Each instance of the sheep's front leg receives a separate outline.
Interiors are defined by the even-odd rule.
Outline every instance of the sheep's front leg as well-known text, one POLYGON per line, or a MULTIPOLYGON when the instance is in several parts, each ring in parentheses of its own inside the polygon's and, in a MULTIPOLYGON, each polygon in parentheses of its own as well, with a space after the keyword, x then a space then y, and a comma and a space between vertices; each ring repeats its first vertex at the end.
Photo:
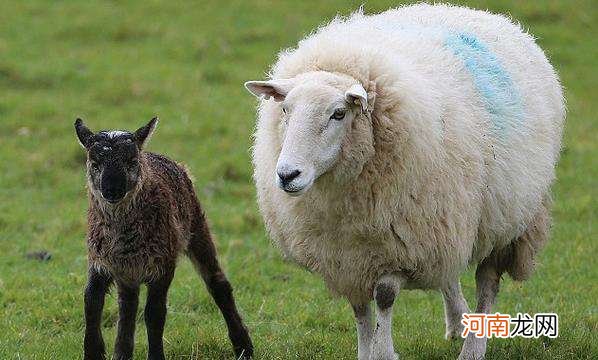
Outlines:
POLYGON ((446 339, 453 339, 460 338, 463 331, 463 325, 461 321, 463 313, 469 313, 469 308, 465 299, 462 293, 459 280, 458 279, 449 283, 441 290, 443 297, 445 313, 446 333, 445 335, 446 339))
MULTIPOLYGON (((486 260, 478 265, 476 272, 476 292, 478 304, 477 303, 476 313, 490 313, 492 305, 494 304, 496 296, 499 290, 499 285, 501 273, 496 268, 492 261, 486 260)), ((464 342, 461 352, 459 356, 459 360, 479 360, 484 359, 486 350, 487 341, 487 337, 478 338, 471 331, 464 342)))
POLYGON ((358 360, 370 360, 370 356, 372 349, 372 339, 374 330, 372 324, 372 314, 370 304, 366 303, 364 304, 357 304, 352 305, 356 319, 356 323, 358 339, 358 360))
POLYGON ((147 284, 147 297, 144 315, 147 330, 148 344, 148 351, 147 360, 165 360, 163 345, 163 335, 167 312, 167 293, 174 275, 174 265, 171 269, 167 270, 166 274, 158 280, 147 284))
POLYGON ((127 285, 118 283, 118 293, 119 315, 117 337, 115 342, 114 359, 117 360, 128 360, 133 358, 135 328, 137 311, 138 307, 139 287, 138 285, 127 285))
POLYGON ((111 277, 99 272, 95 268, 90 267, 88 275, 88 280, 84 295, 85 313, 85 318, 84 355, 84 360, 96 360, 105 359, 105 347, 101 332, 101 318, 105 297, 111 282, 111 277))
POLYGON ((376 328, 373 341, 372 348, 371 360, 393 360, 398 359, 398 355, 394 351, 392 336, 392 328, 391 324, 392 316, 392 308, 395 298, 400 290, 401 280, 398 276, 390 275, 386 275, 379 279, 374 290, 374 297, 377 311, 376 318, 376 328))

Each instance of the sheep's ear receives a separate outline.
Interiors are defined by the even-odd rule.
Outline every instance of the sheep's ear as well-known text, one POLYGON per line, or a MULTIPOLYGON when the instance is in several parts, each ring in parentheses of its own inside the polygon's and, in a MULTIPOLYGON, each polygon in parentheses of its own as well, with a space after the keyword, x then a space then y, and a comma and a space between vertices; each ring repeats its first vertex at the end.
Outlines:
POLYGON ((159 120, 158 117, 154 117, 144 126, 135 131, 134 135, 136 143, 139 149, 143 148, 147 143, 151 137, 156 127, 159 120))
POLYGON ((74 125, 79 142, 83 148, 87 149, 91 145, 94 137, 94 133, 85 126, 82 119, 78 118, 77 118, 74 124, 74 125))
POLYGON ((361 84, 355 84, 350 87, 345 93, 345 98, 348 103, 360 105, 363 112, 366 112, 368 107, 367 100, 367 93, 361 84))
POLYGON ((249 81, 244 84, 248 91, 258 97, 264 96, 266 100, 272 97, 275 101, 279 102, 283 101, 287 94, 292 89, 294 85, 294 81, 291 79, 277 79, 279 80, 259 81, 249 81))

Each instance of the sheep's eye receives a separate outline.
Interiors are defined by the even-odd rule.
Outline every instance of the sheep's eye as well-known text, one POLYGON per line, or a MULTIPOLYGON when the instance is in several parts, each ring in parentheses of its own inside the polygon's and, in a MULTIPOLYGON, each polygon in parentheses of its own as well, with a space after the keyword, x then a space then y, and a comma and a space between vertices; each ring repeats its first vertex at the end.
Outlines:
POLYGON ((331 119, 337 120, 341 120, 345 117, 346 111, 345 109, 336 109, 333 114, 330 118, 331 119))
POLYGON ((287 111, 285 107, 282 107, 282 111, 285 115, 287 112, 287 111))
POLYGON ((92 169, 97 171, 97 169, 98 171, 100 167, 98 163, 96 162, 91 162, 91 165, 92 169))

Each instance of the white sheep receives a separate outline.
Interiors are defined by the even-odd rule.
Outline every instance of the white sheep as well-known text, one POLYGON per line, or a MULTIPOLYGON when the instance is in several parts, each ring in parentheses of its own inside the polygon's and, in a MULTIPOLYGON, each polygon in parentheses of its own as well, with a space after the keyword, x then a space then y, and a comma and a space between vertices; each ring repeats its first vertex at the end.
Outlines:
MULTIPOLYGON (((400 289, 441 289, 445 305, 447 338, 461 336, 461 315, 469 310, 460 288, 459 275, 470 265, 477 264, 477 313, 488 313, 497 295, 500 276, 505 271, 518 281, 527 278, 533 270, 535 256, 547 238, 550 225, 549 193, 559 152, 566 107, 557 75, 534 39, 506 17, 456 6, 417 4, 366 17, 360 11, 345 19, 338 18, 301 41, 296 48, 281 52, 268 81, 247 81, 246 88, 261 97, 253 155, 258 203, 270 235, 288 257, 309 270, 321 275, 332 292, 347 298, 353 306, 358 326, 358 359, 395 359, 391 330, 392 304, 400 289), (370 300, 375 299, 377 326, 371 324, 370 300)), ((483 359, 487 339, 468 336, 465 341, 459 359, 483 359)))

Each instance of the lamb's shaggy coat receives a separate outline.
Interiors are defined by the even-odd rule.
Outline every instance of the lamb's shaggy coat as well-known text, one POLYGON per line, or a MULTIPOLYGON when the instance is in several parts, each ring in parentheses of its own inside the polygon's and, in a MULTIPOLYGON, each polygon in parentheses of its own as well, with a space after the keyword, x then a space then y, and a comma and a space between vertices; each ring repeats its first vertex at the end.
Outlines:
POLYGON ((331 170, 318 178, 312 188, 301 197, 290 197, 278 188, 273 180, 284 134, 280 104, 272 100, 261 100, 253 153, 258 202, 269 233, 285 254, 301 265, 321 275, 331 290, 357 304, 372 300, 375 283, 386 273, 399 273, 408 279, 407 288, 437 288, 457 277, 468 265, 480 262, 494 251, 507 257, 497 260, 518 280, 530 275, 534 256, 546 239, 549 226, 549 192, 560 147, 565 105, 557 75, 532 37, 505 17, 458 7, 420 4, 396 9, 372 17, 357 13, 346 19, 336 19, 300 42, 297 48, 283 51, 271 72, 272 79, 300 78, 316 72, 326 72, 353 78, 364 86, 368 94, 368 111, 354 120, 343 142, 340 158, 331 170))
POLYGON ((142 178, 120 207, 105 203, 96 187, 89 186, 88 235, 89 264, 102 272, 107 272, 122 282, 132 284, 154 281, 158 279, 173 267, 179 254, 188 250, 192 234, 203 243, 199 246, 213 248, 204 215, 196 199, 192 184, 184 168, 161 155, 142 151, 139 156, 142 178))
POLYGON ((148 332, 148 359, 164 359, 162 335, 166 316, 166 300, 168 289, 173 278, 179 254, 185 253, 193 263, 223 315, 237 358, 249 359, 253 353, 253 345, 241 318, 237 311, 232 288, 218 262, 215 247, 203 212, 186 169, 182 166, 162 155, 144 151, 142 147, 154 129, 157 118, 134 133, 122 131, 104 131, 94 134, 78 119, 75 126, 80 141, 87 151, 87 170, 89 202, 87 243, 88 247, 89 277, 85 293, 85 310, 86 324, 84 346, 84 359, 105 359, 100 323, 105 293, 112 282, 117 283, 119 299, 119 317, 117 338, 115 342, 114 359, 132 359, 137 306, 140 284, 146 284, 148 297, 144 313, 148 332), (121 194, 117 201, 109 202, 106 195, 121 194))

